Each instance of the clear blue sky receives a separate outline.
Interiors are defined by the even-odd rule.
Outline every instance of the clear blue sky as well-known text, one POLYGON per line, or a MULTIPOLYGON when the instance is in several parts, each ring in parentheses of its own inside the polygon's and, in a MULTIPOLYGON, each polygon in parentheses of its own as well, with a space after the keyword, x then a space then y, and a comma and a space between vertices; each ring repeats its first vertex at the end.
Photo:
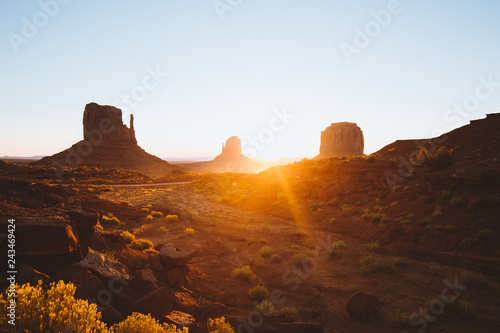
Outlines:
POLYGON ((120 106, 127 105, 119 99, 135 91, 138 103, 124 111, 125 122, 130 112, 134 113, 138 143, 147 151, 162 157, 214 156, 219 153, 221 144, 228 136, 237 135, 245 142, 259 134, 257 156, 268 159, 284 156, 315 156, 319 151, 320 132, 332 122, 349 121, 358 123, 365 135, 365 153, 370 153, 399 138, 422 138, 455 128, 487 113, 500 112, 500 76, 500 1, 407 0, 395 1, 306 0, 100 1, 65 1, 56 8, 53 0, 36 1, 1 1, 0 6, 0 88, 1 92, 0 155, 48 155, 61 151, 82 138, 82 115, 85 105, 90 102, 120 106), (273 120, 275 110, 284 110, 295 116, 284 124, 273 120), (147 72, 158 69, 169 74, 155 82, 147 72), (370 44, 357 35, 356 28, 369 31, 370 44), (470 111, 446 110, 465 102, 470 111), (391 13, 390 22, 382 13, 377 24, 372 12, 391 13), (352 53, 348 62, 342 48, 352 50, 357 44, 357 53, 352 53), (479 77, 493 82, 486 86, 479 77), (36 33, 29 29, 31 24, 38 29, 36 33))

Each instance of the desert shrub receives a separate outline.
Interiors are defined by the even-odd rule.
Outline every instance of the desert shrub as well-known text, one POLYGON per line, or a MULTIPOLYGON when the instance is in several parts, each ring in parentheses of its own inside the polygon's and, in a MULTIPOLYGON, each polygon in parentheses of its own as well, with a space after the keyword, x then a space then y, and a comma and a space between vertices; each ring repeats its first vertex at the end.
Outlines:
POLYGON ((291 247, 291 249, 295 250, 300 249, 300 246, 297 244, 292 244, 291 247))
POLYGON ((350 285, 349 284, 348 289, 351 293, 353 293, 360 290, 360 289, 359 285, 350 285))
POLYGON ((451 200, 450 198, 449 204, 452 208, 456 208, 462 206, 463 206, 464 202, 463 198, 462 198, 459 196, 454 196, 451 200))
POLYGON ((94 230, 98 232, 103 231, 103 228, 101 224, 99 223, 97 223, 97 224, 93 226, 94 230))
POLYGON ((350 213, 352 209, 352 208, 347 205, 348 204, 344 204, 340 207, 342 211, 342 215, 344 216, 348 216, 350 213))
POLYGON ((266 232, 270 232, 271 230, 271 228, 268 222, 264 222, 262 225, 262 231, 266 232))
POLYGON ((379 248, 380 245, 379 245, 378 241, 374 241, 376 242, 372 242, 365 244, 363 244, 362 248, 365 250, 372 252, 377 252, 379 248))
POLYGON ((154 219, 152 215, 148 215, 147 217, 146 215, 146 220, 148 221, 152 221, 154 219))
POLYGON ((121 233, 122 238, 123 238, 126 243, 131 243, 135 241, 135 235, 127 231, 125 231, 121 233))
POLYGON ((167 232, 167 229, 163 226, 162 226, 158 228, 159 232, 163 233, 167 232))
POLYGON ((254 300, 258 302, 262 302, 264 300, 269 296, 269 292, 267 288, 263 286, 259 285, 254 287, 249 290, 248 294, 252 300, 254 300))
POLYGON ((104 255, 111 259, 115 260, 115 252, 113 251, 107 250, 103 252, 104 255))
POLYGON ((364 156, 363 159, 368 163, 374 163, 376 160, 377 159, 375 155, 371 154, 371 155, 364 156))
POLYGON ((471 318, 475 317, 477 313, 477 306, 473 304, 468 301, 458 298, 454 297, 454 300, 448 305, 450 309, 460 316, 464 317, 471 318))
POLYGON ((331 219, 330 217, 329 223, 335 223, 336 219, 332 217, 331 219))
POLYGON ((267 242, 267 240, 265 239, 261 239, 260 238, 259 243, 264 244, 268 243, 267 242))
POLYGON ((172 222, 177 222, 178 220, 178 215, 168 215, 165 217, 165 221, 169 223, 171 222, 174 223, 172 222))
POLYGON ((446 190, 443 190, 441 196, 442 199, 447 200, 451 199, 451 195, 450 191, 446 190))
POLYGON ((416 223, 421 226, 425 226, 424 227, 432 223, 432 222, 431 218, 423 218, 419 220, 416 223))
POLYGON ((120 222, 120 220, 115 216, 111 213, 106 214, 108 215, 103 215, 102 220, 104 222, 114 224, 119 224, 120 222))
POLYGON ((457 231, 457 230, 456 226, 450 224, 448 225, 427 225, 424 229, 424 231, 431 230, 435 230, 451 234, 455 234, 457 231))
POLYGON ((125 206, 129 206, 130 204, 130 202, 125 200, 122 200, 118 203, 121 205, 125 206))
POLYGON ((148 254, 157 254, 161 253, 153 248, 148 248, 142 251, 145 253, 148 254))
POLYGON ((256 309, 261 312, 265 314, 272 314, 275 312, 275 308, 272 302, 267 300, 263 300, 260 304, 256 306, 256 309))
POLYGON ((428 166, 433 170, 442 169, 450 166, 454 163, 455 155, 453 149, 448 149, 442 145, 435 153, 431 154, 424 148, 420 146, 421 152, 425 160, 424 164, 428 166))
POLYGON ((385 223, 387 223, 391 221, 391 218, 386 216, 385 214, 381 214, 383 215, 380 220, 380 222, 385 223))
POLYGON ((474 241, 477 242, 482 240, 486 240, 487 241, 492 239, 495 237, 495 233, 490 229, 486 228, 477 232, 474 237, 474 241))
POLYGON ((460 247, 465 249, 469 249, 470 248, 474 245, 475 241, 474 241, 473 237, 464 237, 462 240, 460 247))
POLYGON ((156 217, 162 217, 163 215, 163 213, 158 211, 152 211, 151 214, 151 216, 156 217))
POLYGON ((239 268, 235 268, 232 273, 232 277, 235 278, 239 278, 244 280, 248 282, 252 282, 255 278, 255 274, 252 271, 250 267, 251 266, 245 265, 239 268))
POLYGON ((149 249, 154 247, 154 244, 150 241, 143 239, 137 239, 132 242, 132 247, 139 250, 144 250, 149 249))
POLYGON ((390 203, 390 207, 393 207, 397 205, 399 203, 395 201, 390 203))
POLYGON ((263 266, 265 263, 265 259, 260 256, 256 256, 258 257, 255 257, 253 261, 256 266, 263 266))
POLYGON ((259 251, 259 255, 263 257, 267 257, 271 255, 272 251, 271 247, 267 246, 262 247, 259 251))
POLYGON ((305 263, 306 262, 308 257, 305 254, 301 253, 297 253, 292 256, 292 262, 295 267, 299 268, 303 268, 305 263))
POLYGON ((282 258, 279 254, 273 254, 270 259, 270 261, 274 263, 278 263, 281 262, 282 258))
POLYGON ((338 249, 347 248, 347 246, 344 241, 337 241, 332 243, 332 247, 335 249, 338 249))
POLYGON ((146 208, 152 208, 152 205, 150 204, 145 205, 146 208))
POLYGON ((370 218, 372 222, 376 222, 381 220, 385 215, 383 214, 375 214, 373 213, 369 215, 369 219, 370 218))
POLYGON ((360 268, 363 274, 365 275, 376 272, 382 270, 382 266, 378 260, 378 259, 372 256, 367 256, 360 260, 360 268))
POLYGON ((313 297, 315 298, 319 298, 324 297, 324 294, 319 291, 320 290, 315 289, 313 292, 313 297))
POLYGON ((457 277, 459 282, 464 285, 470 288, 486 288, 490 285, 489 284, 485 278, 480 274, 473 272, 465 270, 464 270, 457 277))
POLYGON ((440 271, 440 266, 438 265, 431 264, 429 267, 429 271, 434 275, 438 275, 438 274, 440 271))
POLYGON ((210 318, 207 320, 207 324, 208 332, 211 333, 235 333, 234 329, 230 324, 226 322, 224 317, 214 319, 210 318))
POLYGON ((443 214, 442 210, 440 206, 436 206, 434 210, 434 212, 432 216, 432 217, 437 218, 441 217, 443 214))
POLYGON ((142 209, 141 207, 141 212, 147 214, 149 213, 149 209, 144 207, 142 209))
POLYGON ((155 319, 150 316, 135 312, 129 316, 123 321, 117 324, 113 325, 112 332, 117 333, 141 333, 145 332, 152 333, 188 333, 188 329, 178 330, 175 325, 161 324, 155 319))
POLYGON ((3 314, 0 318, 0 331, 8 333, 21 332, 99 332, 108 333, 107 325, 101 321, 101 313, 98 311, 97 304, 90 304, 85 300, 75 299, 74 294, 77 288, 71 283, 66 283, 62 281, 51 283, 48 289, 44 291, 41 280, 36 286, 31 286, 30 284, 16 285, 16 325, 14 326, 7 323, 8 318, 5 314, 10 311, 6 308, 9 304, 5 296, 0 294, 0 308, 3 314))
POLYGON ((295 307, 291 306, 293 307, 284 307, 280 309, 278 313, 283 322, 290 323, 298 320, 298 313, 295 307))
POLYGON ((186 228, 184 231, 184 234, 187 236, 193 236, 195 234, 195 230, 192 228, 188 228, 190 227, 186 228))
POLYGON ((402 328, 408 325, 409 321, 408 320, 409 316, 398 309, 388 313, 387 321, 389 326, 393 327, 394 328, 402 328))

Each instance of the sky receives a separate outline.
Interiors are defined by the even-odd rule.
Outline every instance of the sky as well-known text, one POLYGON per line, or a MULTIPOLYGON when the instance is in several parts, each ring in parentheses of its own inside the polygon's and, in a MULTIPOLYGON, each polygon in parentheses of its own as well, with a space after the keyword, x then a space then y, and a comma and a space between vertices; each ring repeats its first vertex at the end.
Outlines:
POLYGON ((500 110, 500 2, 495 0, 460 1, 444 0, 358 0, 179 0, 111 1, 41 0, 41 1, 0 1, 0 88, 1 92, 0 155, 21 156, 50 155, 65 149, 82 139, 82 118, 85 105, 91 102, 120 107, 126 124, 132 112, 138 144, 147 151, 161 157, 211 157, 220 153, 221 145, 229 136, 238 135, 242 140, 246 156, 268 159, 289 156, 313 157, 319 153, 321 131, 334 122, 348 121, 357 123, 364 133, 365 153, 369 154, 398 139, 416 139, 433 137, 500 110))

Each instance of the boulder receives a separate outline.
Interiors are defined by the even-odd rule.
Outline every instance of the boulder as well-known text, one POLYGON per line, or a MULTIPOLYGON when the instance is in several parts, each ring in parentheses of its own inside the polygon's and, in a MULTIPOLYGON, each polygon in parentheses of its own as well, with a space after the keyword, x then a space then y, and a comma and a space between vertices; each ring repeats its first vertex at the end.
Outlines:
POLYGON ((177 251, 175 247, 172 243, 168 243, 159 247, 159 256, 162 264, 168 267, 172 267, 181 266, 185 265, 197 255, 197 249, 188 251, 177 251))
POLYGON ((169 324, 173 324, 177 326, 179 328, 193 328, 195 324, 196 320, 195 319, 192 315, 179 311, 172 311, 167 315, 165 316, 164 321, 169 324))
POLYGON ((200 309, 200 305, 198 303, 189 293, 185 292, 178 291, 173 293, 172 294, 174 309, 177 310, 193 314, 197 314, 198 313, 200 309))
POLYGON ((45 274, 38 271, 31 266, 22 262, 17 264, 17 283, 22 284, 30 283, 32 285, 37 285, 39 280, 40 280, 44 283, 48 282, 51 278, 45 274))
POLYGON ((351 318, 361 321, 368 321, 370 316, 375 314, 379 311, 381 307, 381 303, 378 297, 372 294, 359 291, 351 295, 347 302, 347 310, 351 318))
POLYGON ((327 158, 337 156, 337 157, 348 156, 362 156, 364 149, 364 139, 362 130, 358 127, 356 123, 344 122, 340 122, 338 123, 333 123, 323 131, 321 133, 320 154, 315 158, 327 158))
POLYGON ((163 269, 160 258, 158 254, 150 254, 148 258, 149 267, 154 271, 162 271, 163 269))
POLYGON ((98 222, 99 215, 95 210, 89 210, 78 209, 74 210, 66 211, 66 212, 70 217, 71 220, 74 221, 77 229, 90 229, 94 227, 98 222))
POLYGON ((87 254, 80 262, 80 264, 87 268, 103 281, 103 283, 107 285, 110 280, 118 281, 122 281, 127 280, 130 278, 128 270, 126 266, 115 260, 110 258, 103 254, 90 248, 87 254))
POLYGON ((133 281, 133 285, 136 289, 144 291, 146 293, 159 288, 157 284, 158 282, 152 270, 147 268, 140 270, 136 271, 134 280, 133 281))
POLYGON ((109 304, 102 308, 102 321, 105 322, 108 326, 112 326, 114 324, 121 322, 125 319, 112 305, 109 304))
POLYGON ((162 287, 147 294, 142 297, 135 302, 129 310, 128 313, 138 312, 145 314, 149 314, 158 320, 162 320, 166 315, 172 311, 173 305, 173 300, 170 294, 166 288, 162 287))
POLYGON ((167 273, 167 281, 168 285, 175 289, 180 289, 183 285, 185 281, 185 276, 183 270, 177 267, 170 269, 167 273))
POLYGON ((56 282, 62 280, 67 283, 71 282, 76 286, 75 298, 87 300, 97 300, 98 295, 100 291, 106 290, 106 288, 99 278, 92 274, 89 269, 78 263, 74 263, 69 267, 62 270, 57 273, 52 277, 52 281, 56 282))
POLYGON ((205 310, 202 315, 203 318, 215 318, 220 317, 227 314, 228 313, 228 309, 227 308, 224 304, 218 302, 214 302, 208 306, 205 310))

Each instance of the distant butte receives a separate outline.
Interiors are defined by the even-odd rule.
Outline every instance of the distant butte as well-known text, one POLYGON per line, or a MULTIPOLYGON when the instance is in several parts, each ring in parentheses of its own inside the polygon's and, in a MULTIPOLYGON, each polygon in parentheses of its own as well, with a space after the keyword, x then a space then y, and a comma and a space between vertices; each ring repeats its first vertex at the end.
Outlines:
POLYGON ((81 166, 96 167, 106 169, 129 169, 139 171, 149 176, 158 177, 164 176, 174 170, 181 170, 182 168, 171 164, 143 150, 137 143, 135 135, 133 114, 130 118, 130 128, 123 124, 121 110, 115 107, 93 103, 88 103, 85 108, 83 118, 83 139, 69 148, 52 156, 45 157, 38 161, 31 163, 35 165, 53 165, 63 167, 76 167, 81 166))
POLYGON ((346 122, 341 122, 337 123, 333 123, 323 131, 321 133, 320 154, 314 158, 323 158, 349 156, 362 156, 364 149, 364 139, 362 130, 358 127, 356 123, 346 122))

